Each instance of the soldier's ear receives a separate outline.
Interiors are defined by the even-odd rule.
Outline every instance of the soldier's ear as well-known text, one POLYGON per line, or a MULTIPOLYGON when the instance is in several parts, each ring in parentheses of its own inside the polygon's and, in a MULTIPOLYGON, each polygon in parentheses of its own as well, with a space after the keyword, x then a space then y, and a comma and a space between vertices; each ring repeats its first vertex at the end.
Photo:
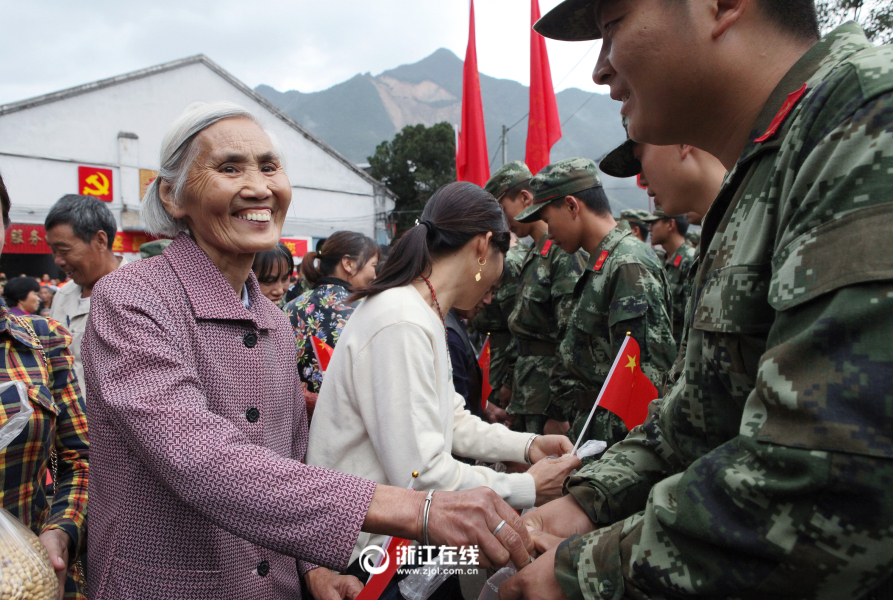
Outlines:
POLYGON ((522 190, 517 198, 522 202, 523 206, 528 207, 533 204, 533 194, 528 190, 522 190))
POLYGON ((693 149, 693 146, 685 144, 681 144, 680 147, 680 156, 683 160, 690 156, 693 149))
POLYGON ((751 6, 751 0, 712 0, 711 2, 714 13, 714 24, 711 32, 714 39, 721 37, 731 27, 740 19, 749 8, 756 8, 751 6))
POLYGON ((580 209, 579 200, 573 196, 569 195, 564 198, 565 205, 571 212, 575 219, 579 215, 580 209))

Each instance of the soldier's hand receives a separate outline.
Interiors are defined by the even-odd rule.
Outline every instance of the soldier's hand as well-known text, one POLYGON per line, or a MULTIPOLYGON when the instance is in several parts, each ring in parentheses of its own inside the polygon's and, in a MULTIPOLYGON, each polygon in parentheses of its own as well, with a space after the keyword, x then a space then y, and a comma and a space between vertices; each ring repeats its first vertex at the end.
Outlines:
POLYGON ((573 469, 579 469, 582 465, 580 459, 574 455, 569 454, 556 458, 552 458, 540 460, 527 471, 534 479, 536 486, 536 505, 539 506, 561 497, 563 484, 565 480, 573 469))
POLYGON ((499 391, 499 402, 502 408, 507 408, 511 400, 512 395, 512 391, 508 386, 503 385, 499 391))
POLYGON ((523 520, 526 527, 530 530, 542 531, 563 538, 576 534, 584 534, 594 530, 595 526, 573 496, 568 495, 529 512, 524 515, 523 520))
POLYGON ((499 600, 568 600, 555 575, 554 568, 556 546, 522 569, 514 576, 503 583, 499 589, 499 600))
POLYGON ((508 413, 498 406, 493 402, 489 402, 484 412, 484 417, 486 421, 492 424, 496 423, 500 424, 504 424, 508 418, 508 413))
POLYGON ((573 445, 567 437, 556 435, 544 435, 536 438, 531 445, 529 455, 531 462, 534 464, 543 458, 552 456, 559 457, 572 453, 573 445))
POLYGON ((564 538, 540 531, 531 531, 530 534, 536 548, 537 555, 543 554, 553 549, 567 538, 564 538))
POLYGON ((570 428, 570 423, 567 421, 560 421, 551 418, 546 421, 544 428, 544 433, 548 435, 565 435, 570 428))

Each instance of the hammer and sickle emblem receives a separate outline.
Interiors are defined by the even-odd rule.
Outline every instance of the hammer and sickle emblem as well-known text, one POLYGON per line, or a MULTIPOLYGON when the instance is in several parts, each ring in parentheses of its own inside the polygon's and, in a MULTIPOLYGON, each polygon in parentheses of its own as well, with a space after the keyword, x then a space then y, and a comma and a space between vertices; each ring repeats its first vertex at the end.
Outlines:
POLYGON ((86 177, 85 181, 87 185, 83 189, 82 194, 86 195, 103 196, 108 195, 110 185, 107 177, 102 172, 97 172, 86 177))

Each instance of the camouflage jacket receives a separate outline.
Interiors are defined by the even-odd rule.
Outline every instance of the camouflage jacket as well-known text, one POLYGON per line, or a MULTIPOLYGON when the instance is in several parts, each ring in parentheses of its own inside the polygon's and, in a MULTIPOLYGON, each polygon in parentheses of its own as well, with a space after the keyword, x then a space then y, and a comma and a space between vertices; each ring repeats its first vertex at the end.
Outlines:
POLYGON ((504 275, 499 287, 491 302, 471 321, 472 328, 490 337, 490 370, 489 381, 494 393, 498 396, 499 389, 505 384, 511 386, 512 372, 517 354, 517 350, 508 327, 508 319, 514 307, 521 267, 530 249, 527 245, 520 243, 510 248, 506 255, 504 275))
POLYGON ((670 313, 673 329, 673 336, 678 350, 682 337, 685 318, 685 311, 687 299, 687 288, 688 277, 697 256, 697 250, 686 241, 678 249, 673 255, 666 259, 664 266, 667 276, 672 304, 672 309, 670 313))
MULTIPOLYGON (((642 371, 658 386, 671 365, 676 353, 667 309, 669 298, 664 271, 645 245, 633 236, 627 223, 622 220, 602 241, 590 258, 585 271, 575 287, 573 295, 574 310, 562 331, 562 338, 558 351, 558 362, 551 377, 551 399, 566 418, 574 422, 571 432, 576 437, 587 417, 628 331, 640 346, 642 371)), ((627 430, 619 418, 610 418, 608 412, 598 408, 596 415, 603 412, 602 418, 593 419, 594 423, 585 437, 607 441, 610 445, 626 436, 627 430)))
POLYGON ((683 372, 662 401, 653 402, 647 422, 568 482, 568 489, 601 530, 567 539, 557 551, 556 574, 569 598, 861 598, 893 570, 893 502, 889 502, 893 472, 893 264, 893 177, 893 47, 873 47, 854 23, 837 28, 807 52, 783 78, 758 117, 750 141, 705 218, 683 372), (806 82, 805 93, 785 117, 778 109, 806 82), (777 133, 764 136, 778 113, 783 116, 777 133))
POLYGON ((512 399, 508 409, 511 414, 543 415, 550 402, 549 377, 557 360, 556 353, 560 330, 571 313, 574 287, 583 271, 588 257, 582 250, 570 256, 545 237, 529 252, 522 266, 515 307, 509 319, 509 328, 518 345, 519 353, 513 375, 512 399))

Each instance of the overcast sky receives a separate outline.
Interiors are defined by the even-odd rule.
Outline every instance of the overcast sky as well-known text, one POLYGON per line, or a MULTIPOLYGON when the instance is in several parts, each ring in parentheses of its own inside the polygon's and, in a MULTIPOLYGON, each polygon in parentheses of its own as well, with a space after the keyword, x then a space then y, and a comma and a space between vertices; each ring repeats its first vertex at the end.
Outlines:
MULTIPOLYGON (((200 53, 206 55, 252 88, 264 82, 279 90, 319 91, 365 71, 375 73, 420 60, 442 46, 464 58, 468 32, 468 0, 267 0, 263 3, 246 0, 189 1, 157 0, 150 2, 98 0, 75 2, 56 0, 0 0, 4 25, 0 45, 0 105, 200 53)), ((479 72, 489 75, 529 83, 529 0, 475 0, 479 72)), ((556 91, 570 87, 607 93, 607 88, 593 85, 591 74, 599 48, 592 42, 550 42, 548 48, 556 91)), ((540 0, 543 15, 560 0, 540 0)))

